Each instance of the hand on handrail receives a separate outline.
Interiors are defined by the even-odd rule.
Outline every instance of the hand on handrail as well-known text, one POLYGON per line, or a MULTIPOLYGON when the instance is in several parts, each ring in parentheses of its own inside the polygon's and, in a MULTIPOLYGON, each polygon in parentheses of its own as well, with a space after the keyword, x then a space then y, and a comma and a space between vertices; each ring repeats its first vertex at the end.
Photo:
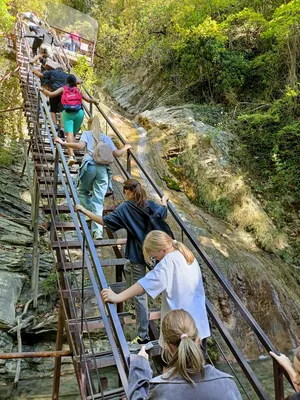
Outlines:
POLYGON ((164 195, 161 199, 162 204, 165 206, 167 206, 167 201, 168 203, 169 199, 167 195, 164 195))
POLYGON ((74 208, 76 212, 80 211, 84 213, 85 209, 83 205, 79 204, 76 204, 74 208))
POLYGON ((61 144, 62 145, 65 143, 62 139, 57 136, 54 138, 54 142, 57 143, 61 144))

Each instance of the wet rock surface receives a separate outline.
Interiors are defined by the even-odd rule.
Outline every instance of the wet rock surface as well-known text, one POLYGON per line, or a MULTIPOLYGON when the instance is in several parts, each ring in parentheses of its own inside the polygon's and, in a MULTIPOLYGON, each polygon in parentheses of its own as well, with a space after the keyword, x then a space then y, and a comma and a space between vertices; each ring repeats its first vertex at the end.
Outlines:
MULTIPOLYGON (((183 177, 179 178, 174 174, 167 161, 172 157, 176 157, 182 150, 178 145, 178 139, 191 132, 203 138, 205 146, 199 151, 199 163, 205 166, 211 178, 226 176, 230 173, 225 169, 231 163, 228 155, 233 138, 231 134, 203 123, 196 105, 167 106, 160 104, 157 98, 147 110, 147 95, 138 101, 135 94, 142 91, 134 86, 134 90, 131 94, 132 82, 126 85, 126 80, 120 80, 118 84, 112 85, 110 89, 118 104, 123 105, 135 116, 135 121, 132 125, 132 132, 131 137, 135 139, 135 148, 139 158, 158 184, 168 195, 182 219, 194 233, 202 247, 216 266, 228 280, 236 293, 267 335, 279 350, 284 351, 298 346, 300 341, 300 301, 299 297, 300 281, 298 272, 280 258, 259 248, 251 232, 247 232, 225 222, 199 207, 191 203, 187 196, 192 192, 187 181, 183 177)), ((247 358, 254 359, 265 354, 252 331, 232 302, 202 261, 201 265, 205 282, 207 295, 237 343, 247 358)), ((264 212, 255 198, 250 196, 248 201, 253 209, 264 215, 270 230, 274 229, 273 223, 264 212)), ((129 121, 124 118, 123 122, 117 121, 119 130, 128 132, 129 121)), ((156 198, 151 187, 145 186, 149 194, 156 198)), ((170 217, 169 222, 176 233, 175 225, 170 217)), ((286 245, 283 239, 279 246, 286 245)), ((179 241, 182 233, 177 232, 179 241)), ((199 169, 200 178, 203 171, 199 169)), ((236 185, 241 184, 237 180, 236 185)))

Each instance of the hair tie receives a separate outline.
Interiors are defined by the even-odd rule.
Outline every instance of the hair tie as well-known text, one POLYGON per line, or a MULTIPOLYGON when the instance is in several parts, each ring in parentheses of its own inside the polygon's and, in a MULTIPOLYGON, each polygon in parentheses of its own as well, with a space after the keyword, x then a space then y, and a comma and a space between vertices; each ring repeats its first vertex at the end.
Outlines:
POLYGON ((172 242, 174 246, 177 244, 177 240, 174 239, 172 242))
POLYGON ((180 337, 181 340, 186 337, 188 337, 188 335, 184 333, 184 335, 183 333, 180 337))

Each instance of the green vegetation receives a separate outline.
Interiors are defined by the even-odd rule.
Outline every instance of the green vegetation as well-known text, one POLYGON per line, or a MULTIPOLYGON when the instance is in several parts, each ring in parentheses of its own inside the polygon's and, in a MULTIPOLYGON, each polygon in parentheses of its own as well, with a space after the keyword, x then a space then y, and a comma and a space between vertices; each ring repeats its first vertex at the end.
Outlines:
MULTIPOLYGON (((24 120, 22 112, 22 109, 18 110, 10 111, 0 113, 0 165, 8 166, 14 163, 20 159, 20 150, 22 153, 22 149, 17 145, 18 141, 24 137, 24 120)), ((0 84, 0 109, 3 110, 22 106, 22 101, 21 90, 19 84, 18 74, 15 73, 1 83, 0 84)), ((10 58, 10 55, 3 50, 0 50, 0 76, 4 77, 16 68, 16 62, 10 58)), ((3 38, 0 38, 0 47, 1 49, 5 48, 5 43, 3 38)))
MULTIPOLYGON (((299 116, 300 4, 297 0, 286 1, 280 0, 233 1, 225 0, 154 0, 150 2, 143 0, 103 0, 100 5, 95 1, 93 12, 99 21, 98 60, 97 68, 103 76, 111 78, 127 75, 136 78, 141 83, 151 75, 164 88, 183 104, 188 102, 213 108, 222 107, 227 119, 221 119, 215 126, 233 131, 236 138, 231 154, 233 163, 237 166, 247 184, 233 193, 231 189, 234 182, 227 180, 218 183, 218 177, 206 177, 197 161, 195 149, 178 157, 186 177, 193 184, 193 199, 218 215, 252 232, 262 247, 269 250, 282 248, 282 229, 291 239, 297 236, 297 213, 300 195, 300 175, 299 168, 300 150, 299 139, 300 131, 299 116), (245 219, 245 192, 249 195, 249 183, 252 190, 277 227, 270 223, 266 217, 264 221, 249 209, 245 219), (141 76, 137 78, 137 70, 141 76)), ((199 152, 208 145, 202 138, 194 145, 199 147, 199 152)))

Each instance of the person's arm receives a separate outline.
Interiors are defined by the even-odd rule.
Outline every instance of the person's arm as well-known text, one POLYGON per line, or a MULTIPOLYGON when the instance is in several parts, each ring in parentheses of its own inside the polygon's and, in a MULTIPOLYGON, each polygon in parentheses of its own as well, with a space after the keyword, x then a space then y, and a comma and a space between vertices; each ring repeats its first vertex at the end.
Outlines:
POLYGON ((118 158, 119 157, 120 157, 128 150, 132 148, 132 146, 128 144, 126 144, 123 148, 119 149, 113 151, 113 155, 118 158))
POLYGON ((51 98, 55 97, 63 93, 64 90, 63 87, 59 88, 56 90, 52 92, 49 91, 42 87, 40 87, 39 90, 45 94, 47 96, 51 98))
MULTIPOLYGON (((91 219, 91 220, 100 224, 103 226, 104 226, 104 223, 102 217, 97 215, 86 209, 85 209, 82 205, 78 204, 74 206, 76 211, 80 211, 91 219)), ((55 140, 57 141, 57 137, 55 140)))
POLYGON ((154 215, 162 220, 165 220, 167 217, 168 211, 167 207, 168 197, 164 195, 161 199, 162 206, 153 201, 149 201, 148 204, 153 214, 154 215))
POLYGON ((130 365, 128 381, 128 390, 129 400, 136 400, 147 399, 149 395, 150 387, 150 382, 153 374, 150 365, 148 361, 148 356, 145 350, 145 346, 144 345, 138 355, 130 355, 130 365))
POLYGON ((97 100, 94 98, 92 98, 88 96, 84 93, 81 92, 82 96, 83 99, 89 103, 91 103, 98 104, 98 100, 97 100))
POLYGON ((295 370, 294 370, 291 362, 287 356, 283 354, 277 355, 273 352, 271 351, 269 354, 285 369, 289 376, 291 380, 296 391, 298 390, 297 386, 294 383, 295 377, 296 379, 296 374, 295 370))
POLYGON ((142 286, 137 282, 129 288, 118 294, 117 294, 110 289, 110 288, 101 290, 101 294, 104 301, 104 302, 117 303, 123 302, 140 294, 144 293, 144 290, 142 286))
POLYGON ((44 78, 43 72, 42 74, 40 71, 33 69, 32 70, 33 74, 34 74, 40 78, 44 78))
POLYGON ((37 55, 32 59, 30 59, 29 63, 32 64, 36 62, 40 57, 39 53, 38 55, 37 55))
POLYGON ((62 138, 57 137, 56 136, 54 140, 57 144, 58 143, 65 147, 74 149, 79 150, 83 150, 85 148, 86 144, 87 143, 83 141, 75 142, 76 143, 66 142, 61 139, 62 138))

